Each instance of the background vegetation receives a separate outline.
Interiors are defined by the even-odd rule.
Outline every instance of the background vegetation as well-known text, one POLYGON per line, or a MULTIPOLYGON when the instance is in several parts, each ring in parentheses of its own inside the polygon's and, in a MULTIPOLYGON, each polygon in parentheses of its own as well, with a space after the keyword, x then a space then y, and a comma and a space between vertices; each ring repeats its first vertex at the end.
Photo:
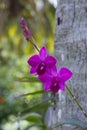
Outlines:
MULTIPOLYGON (((0 130, 17 130, 17 121, 18 113, 22 111, 24 115, 25 114, 27 113, 27 115, 22 117, 21 129, 26 130, 30 129, 29 127, 32 125, 40 126, 41 128, 45 130, 43 122, 44 113, 46 110, 48 106, 46 103, 42 103, 42 95, 40 94, 34 94, 36 93, 26 96, 18 96, 21 94, 33 92, 42 90, 42 85, 35 79, 29 79, 30 75, 29 74, 29 67, 27 63, 27 59, 28 59, 30 55, 35 53, 35 51, 31 45, 26 41, 21 31, 20 24, 20 18, 23 16, 26 20, 29 27, 35 38, 38 43, 38 46, 41 47, 42 45, 46 45, 50 53, 53 53, 54 36, 55 22, 55 9, 53 5, 47 0, 4 0, 0 0, 0 130), (39 108, 38 110, 36 109, 39 108), (23 123, 23 128, 22 126, 23 123)), ((34 126, 33 129, 34 130, 34 126)))

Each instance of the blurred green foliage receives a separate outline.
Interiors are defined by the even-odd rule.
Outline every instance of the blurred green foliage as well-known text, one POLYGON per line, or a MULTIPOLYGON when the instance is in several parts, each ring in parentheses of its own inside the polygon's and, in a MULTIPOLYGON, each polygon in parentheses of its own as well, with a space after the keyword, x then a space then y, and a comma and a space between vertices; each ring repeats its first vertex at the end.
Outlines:
MULTIPOLYGON (((35 123, 39 124, 35 126, 44 126, 42 122, 41 121, 41 115, 43 115, 41 111, 40 111, 42 107, 44 108, 44 110, 48 108, 48 104, 46 107, 46 103, 44 106, 40 107, 39 111, 38 113, 34 108, 32 112, 35 114, 30 114, 29 111, 30 106, 34 107, 34 105, 39 103, 42 102, 42 93, 26 96, 21 97, 17 95, 23 94, 29 92, 33 92, 37 91, 42 90, 42 86, 39 82, 31 83, 33 82, 24 82, 24 80, 27 81, 26 80, 30 81, 29 76, 29 66, 27 65, 27 61, 30 55, 36 53, 31 44, 26 41, 21 31, 20 24, 20 18, 23 16, 26 20, 29 27, 34 37, 38 43, 39 48, 43 45, 47 46, 48 49, 50 53, 53 53, 54 36, 55 20, 55 10, 54 5, 50 4, 48 0, 13 0, 0 0, 0 130, 3 130, 6 123, 12 121, 10 117, 14 115, 14 120, 16 119, 18 112, 25 111, 23 110, 28 109, 28 111, 29 117, 25 119, 29 121, 31 120, 30 116, 35 120, 39 121, 37 122, 33 121, 31 122, 35 123)), ((26 130, 30 129, 26 128, 26 130)), ((30 124, 33 125, 32 123, 30 124)))

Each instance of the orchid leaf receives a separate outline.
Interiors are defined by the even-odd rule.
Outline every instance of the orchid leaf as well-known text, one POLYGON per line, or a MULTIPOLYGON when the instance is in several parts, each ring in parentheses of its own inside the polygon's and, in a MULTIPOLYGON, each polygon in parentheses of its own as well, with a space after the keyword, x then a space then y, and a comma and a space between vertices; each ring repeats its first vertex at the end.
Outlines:
POLYGON ((86 124, 82 122, 77 119, 71 118, 64 118, 66 119, 62 120, 57 124, 56 124, 54 128, 64 125, 68 124, 79 127, 85 130, 87 130, 87 124, 86 124))
POLYGON ((22 116, 30 112, 38 112, 39 111, 40 113, 41 110, 46 111, 51 104, 50 102, 47 102, 53 99, 51 98, 50 98, 46 100, 41 102, 42 103, 39 103, 27 109, 20 112, 21 113, 21 117, 22 116))
POLYGON ((33 76, 29 77, 15 77, 15 80, 21 82, 32 82, 30 83, 40 82, 37 77, 31 77, 33 76))
POLYGON ((38 94, 49 93, 44 91, 45 90, 39 90, 41 91, 37 91, 29 93, 22 94, 17 97, 25 96, 28 96, 38 94))
POLYGON ((29 121, 30 122, 35 122, 33 123, 41 122, 42 118, 41 114, 33 112, 31 113, 29 113, 21 117, 21 119, 25 120, 23 119, 25 119, 29 121))
POLYGON ((45 130, 46 125, 45 127, 45 125, 41 123, 39 123, 31 125, 24 129, 24 130, 28 130, 32 128, 33 127, 41 127, 45 129, 43 130, 45 130))

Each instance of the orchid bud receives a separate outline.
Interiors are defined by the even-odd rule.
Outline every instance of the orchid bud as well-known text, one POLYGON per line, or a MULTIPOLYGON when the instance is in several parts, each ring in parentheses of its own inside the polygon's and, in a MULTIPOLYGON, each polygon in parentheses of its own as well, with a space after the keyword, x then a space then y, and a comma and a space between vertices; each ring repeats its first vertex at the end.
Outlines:
POLYGON ((27 27, 25 19, 22 17, 20 23, 23 33, 27 41, 32 37, 32 35, 28 27, 27 27))

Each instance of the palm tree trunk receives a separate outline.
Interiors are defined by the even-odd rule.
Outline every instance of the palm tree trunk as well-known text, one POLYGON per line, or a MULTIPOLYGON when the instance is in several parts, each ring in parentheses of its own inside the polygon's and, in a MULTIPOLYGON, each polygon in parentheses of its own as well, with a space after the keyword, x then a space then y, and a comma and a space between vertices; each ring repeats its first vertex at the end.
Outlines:
MULTIPOLYGON (((55 46, 55 55, 58 60, 58 66, 63 66, 68 67, 72 70, 73 74, 73 76, 71 80, 67 83, 70 88, 71 89, 86 112, 87 112, 87 0, 58 0, 56 12, 56 26, 55 43, 54 48, 55 46)), ((87 123, 87 119, 80 110, 71 97, 67 92, 60 92, 57 94, 57 98, 59 94, 59 98, 56 102, 56 109, 53 114, 51 120, 53 119, 54 124, 65 118, 73 118, 78 119, 87 123)), ((57 128, 57 130, 72 130, 72 127, 67 125, 60 128, 61 129, 57 128)))

